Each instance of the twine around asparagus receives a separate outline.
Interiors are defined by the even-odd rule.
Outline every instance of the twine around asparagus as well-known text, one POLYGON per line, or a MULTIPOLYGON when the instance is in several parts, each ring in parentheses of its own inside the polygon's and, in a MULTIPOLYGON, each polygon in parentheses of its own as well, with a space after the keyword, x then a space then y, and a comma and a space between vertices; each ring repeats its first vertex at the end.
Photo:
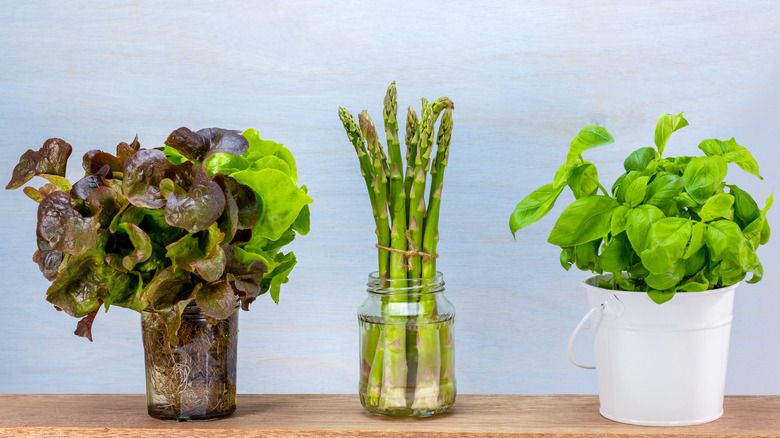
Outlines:
POLYGON ((376 244, 376 248, 405 255, 406 263, 406 269, 409 271, 413 271, 412 258, 418 256, 424 259, 437 258, 440 256, 436 253, 433 254, 421 251, 415 246, 414 240, 411 234, 411 230, 407 229, 405 234, 407 239, 409 250, 403 250, 376 244))

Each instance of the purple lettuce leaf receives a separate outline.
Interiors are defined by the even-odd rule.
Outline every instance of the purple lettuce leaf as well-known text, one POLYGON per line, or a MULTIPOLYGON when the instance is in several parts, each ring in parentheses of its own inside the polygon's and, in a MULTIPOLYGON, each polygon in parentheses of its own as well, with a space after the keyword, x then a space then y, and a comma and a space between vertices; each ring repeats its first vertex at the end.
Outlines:
POLYGON ((52 249, 75 255, 81 255, 94 246, 97 239, 97 231, 100 226, 97 215, 90 217, 84 217, 75 209, 71 197, 67 192, 56 191, 47 196, 38 206, 38 219, 37 232, 38 236, 50 244, 52 249))
POLYGON ((94 189, 104 186, 103 179, 109 174, 110 170, 109 165, 105 165, 92 175, 86 176, 74 183, 70 191, 71 196, 76 199, 86 200, 89 195, 94 189))
POLYGON ((82 162, 82 166, 87 175, 97 173, 103 166, 108 165, 110 169, 108 176, 113 177, 114 173, 123 173, 123 163, 140 148, 137 134, 131 144, 124 142, 119 143, 116 148, 116 155, 111 154, 97 149, 88 151, 83 157, 82 162))
POLYGON ((60 176, 64 176, 66 171, 67 161, 72 151, 71 145, 64 141, 58 138, 52 138, 47 140, 38 151, 29 150, 23 154, 13 171, 11 181, 7 184, 6 189, 15 189, 21 186, 35 176, 41 174, 48 174, 60 176))
MULTIPOLYGON (((95 318, 98 313, 100 306, 93 311, 85 317, 78 322, 74 334, 78 336, 85 337, 91 342, 93 342, 92 333, 92 326, 95 318)), ((99 300, 100 304, 103 302, 99 300)))
POLYGON ((123 172, 123 160, 109 153, 98 150, 91 150, 84 155, 82 161, 82 165, 87 175, 94 174, 101 170, 103 167, 108 166, 109 170, 106 175, 111 175, 123 172))
POLYGON ((236 155, 242 155, 248 148, 248 142, 239 131, 216 128, 210 128, 204 129, 194 132, 184 126, 172 132, 165 142, 166 145, 171 147, 187 158, 196 162, 200 163, 207 157, 216 153, 224 152, 236 155))
POLYGON ((159 184, 167 175, 172 165, 161 151, 153 149, 145 150, 138 151, 125 161, 123 169, 122 194, 135 206, 155 209, 163 207, 166 201, 160 191, 159 184))
POLYGON ((241 301, 242 308, 247 311, 249 304, 255 300, 263 291, 261 286, 264 276, 268 271, 268 267, 263 263, 257 260, 253 260, 249 265, 245 265, 236 258, 235 252, 233 247, 225 244, 222 248, 226 256, 226 278, 241 301))
POLYGON ((224 319, 232 315, 236 308, 237 299, 233 290, 227 280, 223 280, 215 283, 208 283, 201 286, 198 290, 195 297, 196 304, 201 308, 206 315, 218 319, 224 319))
POLYGON ((236 204, 238 208, 238 222, 237 227, 239 230, 244 229, 251 229, 257 223, 259 215, 259 207, 257 198, 253 190, 248 186, 244 184, 238 183, 238 189, 233 191, 235 198, 236 204))
POLYGON ((137 133, 132 142, 129 144, 125 142, 121 142, 117 145, 116 150, 116 156, 122 161, 124 161, 140 149, 140 144, 138 140, 138 136, 137 133))
POLYGON ((178 165, 174 164, 170 164, 166 177, 172 181, 175 185, 179 186, 185 190, 189 190, 193 183, 199 167, 195 163, 189 162, 184 162, 178 165))
POLYGON ((189 232, 193 233, 207 229, 220 217, 225 208, 225 196, 220 186, 210 179, 204 169, 199 168, 188 192, 175 185, 167 200, 165 207, 165 218, 168 224, 185 229, 189 232))
POLYGON ((238 183, 228 176, 221 174, 215 174, 213 178, 216 183, 222 188, 225 199, 225 208, 218 220, 218 224, 219 228, 225 235, 221 244, 226 244, 230 242, 236 234, 238 223, 238 208, 232 191, 237 188, 238 183))
POLYGON ((181 323, 181 315, 188 303, 192 300, 197 288, 193 286, 188 273, 182 270, 175 270, 171 265, 161 271, 143 288, 142 299, 148 302, 152 309, 165 321, 169 336, 169 341, 173 346, 178 343, 177 333, 181 323))
POLYGON ((86 198, 86 202, 95 210, 99 211, 97 219, 100 224, 101 228, 107 229, 111 223, 112 219, 120 212, 121 208, 117 192, 109 186, 101 186, 93 189, 86 198))
POLYGON ((47 280, 52 281, 56 278, 59 273, 66 255, 61 251, 53 250, 48 242, 39 237, 37 238, 38 248, 33 256, 33 261, 39 265, 39 268, 43 275, 47 280))

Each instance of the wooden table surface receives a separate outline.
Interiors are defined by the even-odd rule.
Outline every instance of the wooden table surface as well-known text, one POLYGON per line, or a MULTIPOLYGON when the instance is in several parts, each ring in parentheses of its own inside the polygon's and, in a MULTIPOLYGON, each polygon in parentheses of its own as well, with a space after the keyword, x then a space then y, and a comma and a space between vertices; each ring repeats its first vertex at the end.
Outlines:
POLYGON ((230 417, 218 421, 195 423, 177 423, 160 421, 147 416, 144 395, 0 395, 0 436, 57 437, 62 436, 85 437, 172 437, 187 436, 210 437, 353 437, 357 436, 374 437, 394 436, 409 437, 644 437, 662 436, 707 437, 780 437, 780 396, 726 396, 724 417, 714 422, 697 426, 660 428, 625 425, 607 420, 598 414, 598 398, 591 395, 459 395, 456 404, 448 413, 426 419, 391 419, 366 414, 355 395, 238 395, 238 410, 230 417))

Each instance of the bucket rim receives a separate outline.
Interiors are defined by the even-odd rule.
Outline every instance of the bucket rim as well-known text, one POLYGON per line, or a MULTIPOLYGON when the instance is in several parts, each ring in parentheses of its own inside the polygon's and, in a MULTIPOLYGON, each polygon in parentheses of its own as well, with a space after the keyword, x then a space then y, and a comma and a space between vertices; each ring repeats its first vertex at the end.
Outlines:
MULTIPOLYGON (((594 289, 608 293, 616 294, 622 296, 634 295, 638 293, 645 294, 647 292, 635 291, 630 291, 607 289, 593 284, 598 279, 610 280, 613 274, 608 273, 604 274, 600 274, 592 275, 582 280, 582 283, 586 289, 594 289)), ((728 293, 733 291, 742 283, 739 282, 732 285, 698 292, 686 291, 677 291, 676 294, 684 294, 687 296, 708 296, 728 293)))

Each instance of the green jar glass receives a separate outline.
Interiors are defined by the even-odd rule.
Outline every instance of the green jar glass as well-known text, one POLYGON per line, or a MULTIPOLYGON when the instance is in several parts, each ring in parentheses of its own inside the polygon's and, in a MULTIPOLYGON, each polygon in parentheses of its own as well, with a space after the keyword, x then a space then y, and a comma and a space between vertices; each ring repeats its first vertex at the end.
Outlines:
POLYGON ((147 402, 149 415, 162 420, 179 421, 204 421, 226 417, 236 410, 236 371, 238 320, 238 311, 222 321, 204 315, 201 309, 192 302, 183 310, 177 345, 169 344, 167 327, 162 318, 148 308, 142 312, 142 331, 145 356, 147 402))
POLYGON ((397 417, 426 417, 446 411, 455 402, 456 390, 454 367, 453 325, 455 313, 454 306, 445 298, 443 276, 439 271, 435 277, 413 280, 380 279, 376 272, 369 275, 367 287, 368 296, 358 310, 360 333, 360 374, 359 393, 362 405, 371 413, 397 417))

